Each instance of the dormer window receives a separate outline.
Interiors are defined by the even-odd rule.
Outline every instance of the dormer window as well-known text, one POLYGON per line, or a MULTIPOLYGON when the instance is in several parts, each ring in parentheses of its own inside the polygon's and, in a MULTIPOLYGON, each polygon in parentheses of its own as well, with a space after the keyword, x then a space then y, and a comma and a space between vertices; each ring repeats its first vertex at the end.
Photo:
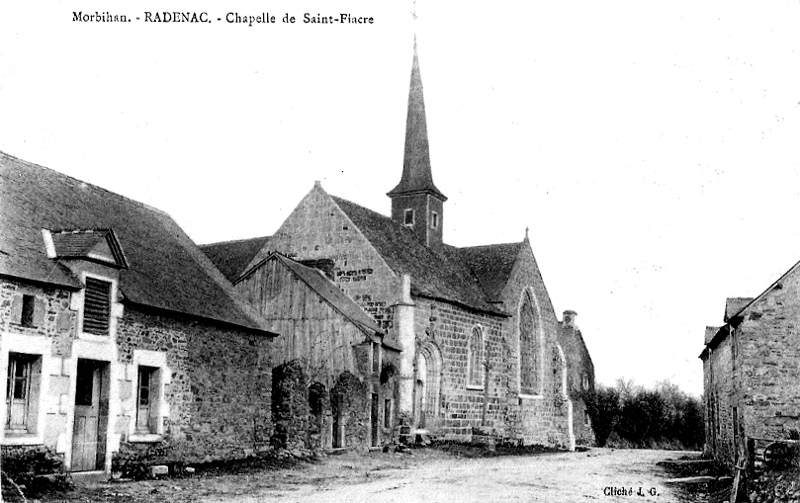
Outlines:
POLYGON ((434 229, 438 228, 439 222, 439 217, 438 213, 432 211, 431 226, 434 229))
POLYGON ((414 224, 414 210, 412 209, 406 209, 404 213, 404 224, 410 226, 414 224))
POLYGON ((111 296, 111 283, 109 282, 90 277, 86 277, 86 282, 84 296, 83 323, 83 332, 98 335, 109 335, 111 296))
POLYGON ((129 267, 127 261, 115 233, 112 229, 82 229, 55 231, 43 229, 43 235, 48 257, 56 259, 78 259, 87 260, 122 269, 129 267))

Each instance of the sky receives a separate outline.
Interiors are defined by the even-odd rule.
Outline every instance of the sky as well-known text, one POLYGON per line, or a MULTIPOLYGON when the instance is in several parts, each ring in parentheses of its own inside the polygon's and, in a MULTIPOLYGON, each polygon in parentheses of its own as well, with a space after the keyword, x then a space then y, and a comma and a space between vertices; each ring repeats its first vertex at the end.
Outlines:
POLYGON ((271 235, 318 179, 330 193, 388 215, 391 205, 386 193, 398 183, 402 167, 407 95, 415 34, 423 80, 434 181, 446 196, 444 241, 456 246, 519 242, 526 228, 556 313, 574 309, 601 384, 625 378, 647 386, 667 379, 696 396, 702 392, 701 352, 705 325, 721 325, 726 296, 756 296, 800 259, 800 226, 794 218, 800 208, 800 2, 686 1, 432 2, 292 1, 26 1, 6 0, 0 15, 0 150, 167 211, 197 243, 271 235), (166 10, 208 12, 211 24, 145 23, 134 18, 166 10), (373 25, 303 24, 304 14, 372 16, 373 25), (73 12, 109 12, 135 19, 129 23, 74 23, 73 12), (227 13, 275 15, 276 24, 233 24, 225 22, 227 13), (299 19, 294 25, 279 22, 287 12, 299 19))

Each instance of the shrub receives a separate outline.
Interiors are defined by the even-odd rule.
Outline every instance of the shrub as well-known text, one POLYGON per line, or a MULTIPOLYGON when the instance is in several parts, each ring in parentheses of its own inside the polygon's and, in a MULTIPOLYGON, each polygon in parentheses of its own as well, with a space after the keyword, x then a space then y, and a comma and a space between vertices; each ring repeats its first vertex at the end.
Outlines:
POLYGON ((623 448, 696 449, 702 448, 705 433, 702 400, 683 393, 676 385, 664 381, 651 390, 635 385, 632 381, 618 380, 616 387, 607 387, 599 386, 596 392, 586 394, 584 398, 593 426, 597 445, 602 447, 606 445, 623 448))

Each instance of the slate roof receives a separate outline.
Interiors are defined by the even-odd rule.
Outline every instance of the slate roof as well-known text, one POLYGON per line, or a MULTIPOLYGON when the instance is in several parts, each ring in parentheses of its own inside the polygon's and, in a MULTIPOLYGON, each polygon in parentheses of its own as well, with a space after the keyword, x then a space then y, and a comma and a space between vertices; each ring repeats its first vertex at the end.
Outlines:
POLYGON ((726 299, 726 305, 725 310, 724 321, 726 322, 730 319, 740 311, 751 302, 755 299, 751 298, 747 298, 735 297, 726 299))
POLYGON ((503 290, 507 283, 524 242, 510 243, 458 248, 450 247, 473 272, 490 301, 499 301, 503 290))
POLYGON ((457 248, 444 246, 440 254, 420 243, 411 230, 388 217, 341 198, 330 196, 371 243, 393 271, 398 274, 409 274, 412 280, 411 289, 414 295, 444 300, 480 311, 501 315, 507 314, 487 301, 487 296, 473 272, 463 260, 457 248))
POLYGON ((422 83, 415 39, 414 51, 408 101, 404 157, 403 171, 400 183, 388 193, 390 197, 408 193, 426 192, 434 195, 442 201, 448 200, 433 182, 432 176, 422 83))
POLYGON ((83 288, 81 283, 60 260, 48 259, 42 230, 87 229, 113 229, 130 267, 119 271, 119 285, 123 301, 216 321, 268 334, 262 319, 243 303, 230 285, 208 259, 169 216, 159 210, 46 168, 0 152, 0 274, 75 289, 83 288))
POLYGON ((269 236, 201 245, 199 247, 230 282, 234 283, 244 271, 246 267, 255 256, 263 247, 269 238, 269 236))

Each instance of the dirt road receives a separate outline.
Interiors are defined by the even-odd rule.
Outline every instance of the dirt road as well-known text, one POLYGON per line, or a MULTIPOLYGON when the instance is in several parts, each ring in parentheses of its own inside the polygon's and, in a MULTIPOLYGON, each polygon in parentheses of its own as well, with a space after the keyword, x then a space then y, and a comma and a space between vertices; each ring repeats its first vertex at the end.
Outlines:
POLYGON ((120 484, 104 484, 84 493, 80 501, 147 501, 237 503, 252 503, 264 501, 370 503, 393 502, 559 502, 570 503, 584 501, 623 502, 679 502, 675 489, 663 484, 668 475, 655 465, 660 460, 678 457, 686 453, 663 451, 593 449, 587 452, 538 454, 540 455, 464 458, 434 450, 414 451, 414 455, 377 453, 366 455, 347 454, 325 458, 321 463, 303 464, 296 468, 238 474, 120 484))

